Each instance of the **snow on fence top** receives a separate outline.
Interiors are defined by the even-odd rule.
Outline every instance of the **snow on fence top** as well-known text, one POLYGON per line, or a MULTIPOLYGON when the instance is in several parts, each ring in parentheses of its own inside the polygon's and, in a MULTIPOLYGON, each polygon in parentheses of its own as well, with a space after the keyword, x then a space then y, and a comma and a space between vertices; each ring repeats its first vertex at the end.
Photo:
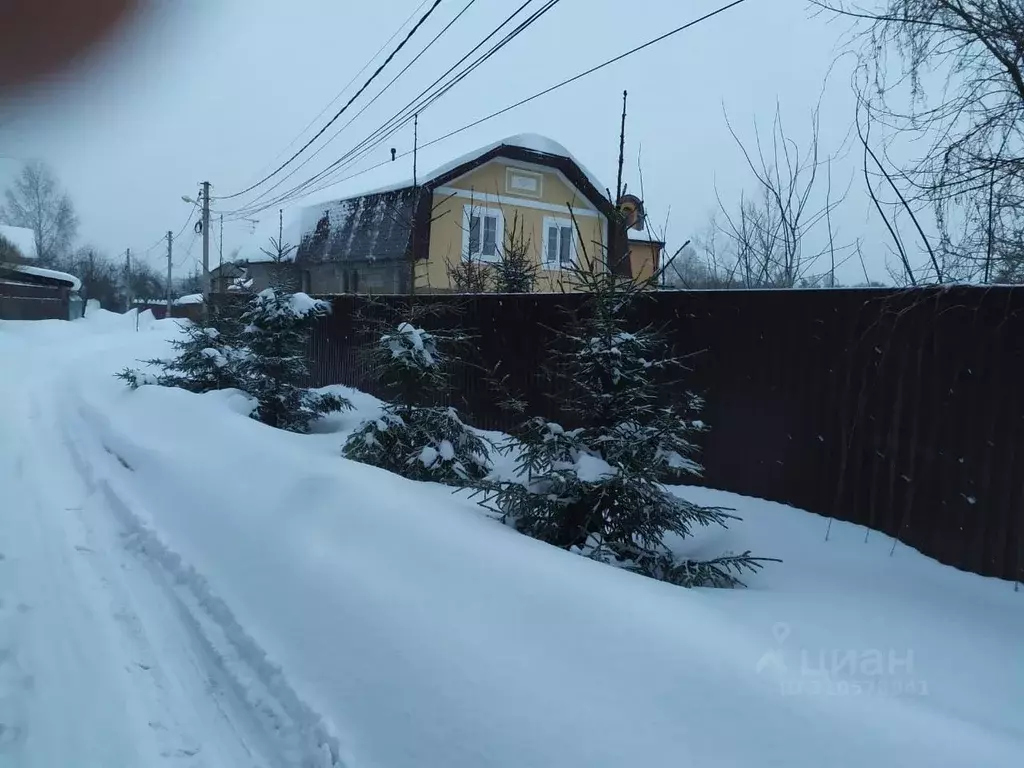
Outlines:
POLYGON ((13 269, 24 274, 56 280, 70 284, 71 291, 76 292, 80 291, 82 286, 81 281, 73 275, 64 272, 32 266, 31 265, 14 265, 13 269))

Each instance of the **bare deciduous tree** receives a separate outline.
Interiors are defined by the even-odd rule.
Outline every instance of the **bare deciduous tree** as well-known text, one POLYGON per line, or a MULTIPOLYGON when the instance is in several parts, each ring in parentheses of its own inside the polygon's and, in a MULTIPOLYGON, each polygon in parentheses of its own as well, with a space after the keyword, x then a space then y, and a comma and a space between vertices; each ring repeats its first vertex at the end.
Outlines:
POLYGON ((935 251, 936 271, 949 279, 1024 282, 1024 15, 1024 0, 877 0, 866 8, 849 0, 812 0, 817 6, 857 20, 863 75, 858 84, 858 96, 890 134, 912 142, 917 151, 913 161, 893 164, 911 211, 923 203, 932 208, 938 235, 935 251))
POLYGON ((33 161, 26 164, 5 195, 6 203, 0 211, 0 217, 9 224, 34 230, 36 257, 41 264, 52 264, 58 259, 68 254, 77 233, 78 221, 70 196, 62 190, 52 170, 40 161, 33 161))
POLYGON ((726 114, 726 125, 741 151, 757 183, 756 194, 742 194, 738 205, 733 209, 717 197, 724 224, 712 219, 717 232, 726 239, 732 259, 723 271, 716 245, 714 252, 716 278, 726 286, 792 288, 810 281, 822 284, 834 284, 837 259, 846 258, 851 246, 836 246, 831 214, 845 200, 846 192, 836 196, 832 185, 831 156, 822 158, 819 152, 819 105, 812 113, 810 141, 804 151, 787 134, 777 105, 769 138, 765 138, 755 122, 753 149, 743 143, 726 114), (814 273, 824 256, 829 256, 828 268, 814 273), (814 235, 815 245, 808 245, 808 235, 814 235))

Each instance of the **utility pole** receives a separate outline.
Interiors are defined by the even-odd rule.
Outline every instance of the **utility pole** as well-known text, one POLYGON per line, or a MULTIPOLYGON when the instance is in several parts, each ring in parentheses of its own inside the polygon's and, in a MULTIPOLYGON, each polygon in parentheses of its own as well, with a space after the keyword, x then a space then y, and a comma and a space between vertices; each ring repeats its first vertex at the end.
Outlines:
POLYGON ((204 180, 202 198, 202 227, 203 249, 203 308, 204 318, 209 318, 209 301, 211 288, 209 266, 209 257, 210 199, 210 182, 204 180))
MULTIPOLYGON (((219 265, 222 271, 223 265, 223 232, 224 218, 222 212, 219 217, 220 228, 219 241, 219 265)), ((223 278, 223 273, 221 270, 221 278, 223 278)))
MULTIPOLYGON (((413 217, 417 214, 419 209, 420 193, 418 186, 417 161, 418 159, 418 113, 414 113, 414 120, 413 172, 413 187, 415 191, 415 196, 413 206, 413 217)), ((414 232, 410 252, 409 295, 414 297, 415 291, 417 258, 419 251, 419 245, 416 240, 415 227, 413 227, 414 232)))
POLYGON ((414 116, 414 136, 413 159, 413 186, 417 187, 417 165, 418 143, 418 112, 414 116))
POLYGON ((621 122, 620 143, 618 162, 618 170, 616 192, 616 200, 613 201, 616 208, 619 204, 623 192, 622 185, 622 181, 624 158, 625 134, 626 114, 626 107, 627 91, 623 90, 623 105, 621 122))
POLYGON ((130 247, 126 251, 126 265, 125 269, 126 279, 126 302, 127 300, 126 312, 131 310, 133 303, 132 279, 131 270, 131 264, 130 247))
POLYGON ((167 268, 166 291, 167 318, 171 318, 173 301, 172 294, 172 252, 173 232, 167 231, 167 268))

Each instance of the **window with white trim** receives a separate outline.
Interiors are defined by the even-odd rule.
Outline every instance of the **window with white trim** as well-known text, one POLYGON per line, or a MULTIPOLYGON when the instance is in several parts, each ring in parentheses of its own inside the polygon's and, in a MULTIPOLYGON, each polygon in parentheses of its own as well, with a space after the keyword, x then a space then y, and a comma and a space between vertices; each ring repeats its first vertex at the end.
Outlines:
POLYGON ((500 250, 503 238, 503 215, 499 208, 489 208, 467 204, 464 208, 463 225, 463 260, 473 259, 487 261, 497 261, 500 257, 500 250))
POLYGON ((576 249, 573 224, 571 220, 552 217, 544 217, 544 268, 549 269, 558 269, 569 268, 575 263, 576 249))

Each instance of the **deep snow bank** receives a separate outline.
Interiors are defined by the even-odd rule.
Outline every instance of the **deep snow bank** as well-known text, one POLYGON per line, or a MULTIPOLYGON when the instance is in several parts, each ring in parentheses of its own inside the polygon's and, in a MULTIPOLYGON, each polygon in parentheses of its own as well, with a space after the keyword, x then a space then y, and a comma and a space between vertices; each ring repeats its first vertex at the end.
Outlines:
MULTIPOLYGON (((698 490, 703 499, 736 507, 746 520, 708 543, 710 549, 747 548, 786 560, 751 578, 752 589, 738 592, 689 591, 654 582, 532 542, 482 516, 473 504, 439 487, 413 483, 339 458, 340 435, 301 436, 273 431, 243 417, 232 394, 197 395, 150 387, 129 393, 108 375, 129 361, 108 359, 83 376, 69 409, 97 466, 135 513, 207 580, 211 591, 282 672, 288 683, 336 731, 351 766, 476 768, 480 766, 711 766, 1016 765, 1024 751, 1022 654, 1024 604, 1010 585, 953 571, 900 546, 890 558, 890 540, 838 522, 824 543, 824 519, 775 505, 698 490)), ((352 428, 360 416, 350 413, 332 419, 338 429, 352 428)))

